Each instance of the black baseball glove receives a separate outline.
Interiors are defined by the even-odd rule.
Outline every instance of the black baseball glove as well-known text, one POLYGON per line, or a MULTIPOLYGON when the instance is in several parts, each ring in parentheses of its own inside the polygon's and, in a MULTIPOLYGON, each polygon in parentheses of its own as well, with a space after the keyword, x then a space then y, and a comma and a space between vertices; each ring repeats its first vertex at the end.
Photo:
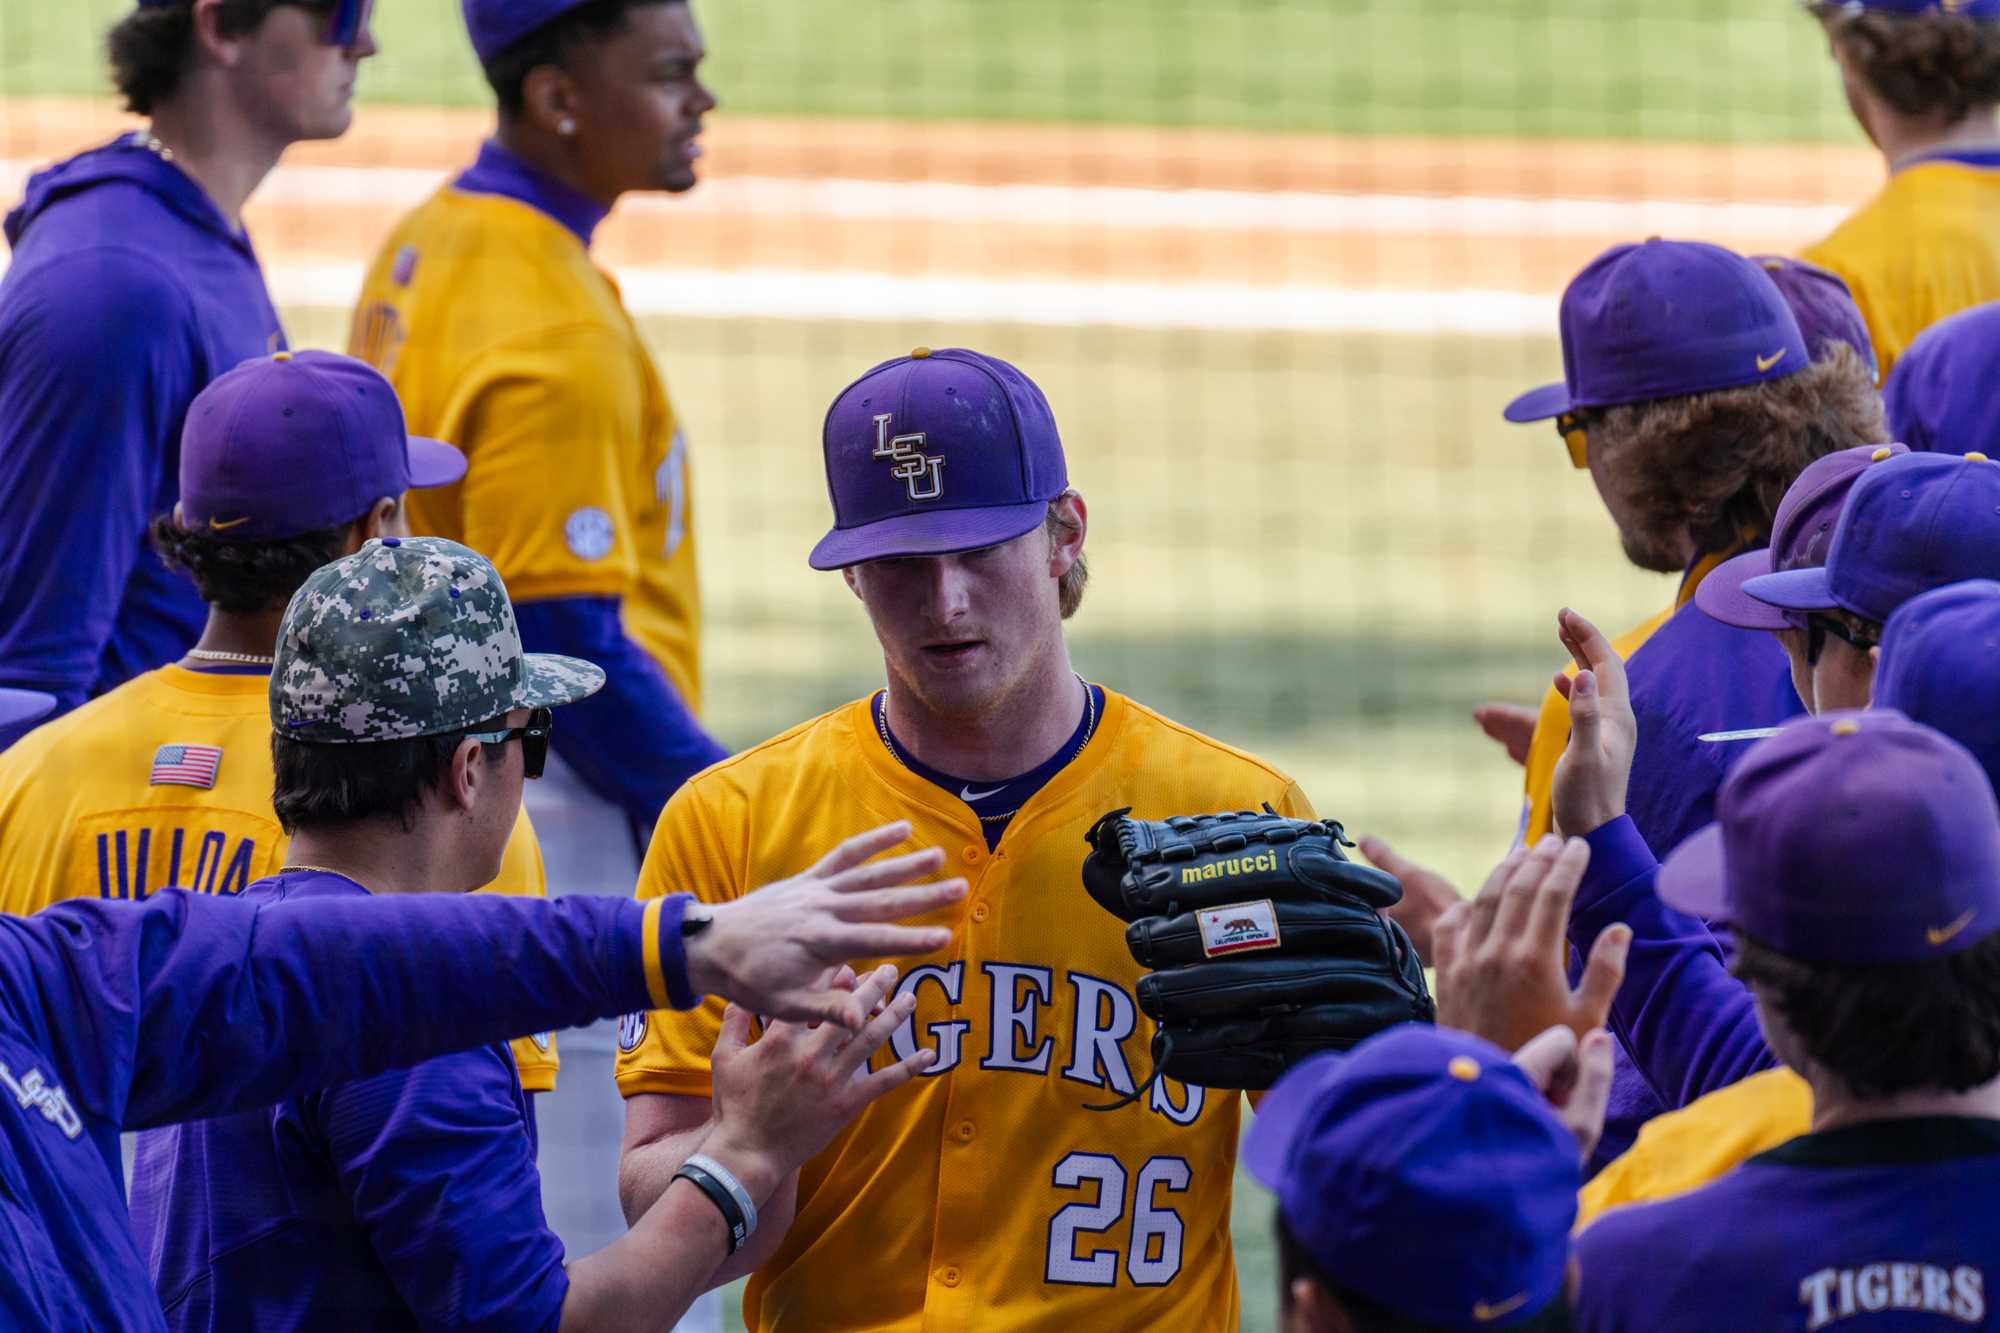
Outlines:
POLYGON ((1338 822, 1289 819, 1266 810, 1137 821, 1124 809, 1106 815, 1089 830, 1084 887, 1099 904, 1128 923, 1126 939, 1134 958, 1152 970, 1138 981, 1137 1004, 1157 1025, 1152 1045, 1154 1073, 1208 1088, 1267 1089, 1291 1064, 1318 1051, 1345 1049, 1399 1022, 1434 1020, 1435 1009, 1413 944, 1400 926, 1379 913, 1403 896, 1395 877, 1346 858, 1344 830, 1338 822))

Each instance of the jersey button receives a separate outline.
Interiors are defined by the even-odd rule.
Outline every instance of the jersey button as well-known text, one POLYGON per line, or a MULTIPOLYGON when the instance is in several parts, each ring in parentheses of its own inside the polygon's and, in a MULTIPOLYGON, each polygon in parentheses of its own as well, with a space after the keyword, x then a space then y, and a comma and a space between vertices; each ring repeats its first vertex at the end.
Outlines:
POLYGON ((990 913, 986 903, 980 902, 973 905, 970 913, 971 919, 976 923, 984 923, 988 918, 990 913))
POLYGON ((956 1136, 961 1142, 970 1143, 976 1135, 976 1129, 974 1123, 968 1120, 960 1122, 955 1131, 956 1136))
POLYGON ((977 865, 987 854, 985 848, 977 844, 968 844, 962 851, 963 858, 968 865, 977 865))
POLYGON ((961 1270, 955 1266, 947 1266, 940 1269, 937 1274, 937 1279, 943 1286, 955 1288, 960 1283, 962 1276, 961 1270))

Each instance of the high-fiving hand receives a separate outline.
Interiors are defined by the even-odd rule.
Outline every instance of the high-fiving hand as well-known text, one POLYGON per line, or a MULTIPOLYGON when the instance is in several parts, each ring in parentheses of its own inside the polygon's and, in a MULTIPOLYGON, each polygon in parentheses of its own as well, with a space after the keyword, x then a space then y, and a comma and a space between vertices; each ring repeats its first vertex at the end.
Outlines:
POLYGON ((1554 683, 1570 704, 1570 739, 1553 775, 1552 810, 1555 828, 1566 836, 1581 837, 1624 813, 1638 733, 1623 662, 1606 637, 1588 620, 1566 607, 1558 616, 1559 636, 1579 668, 1573 677, 1558 673, 1554 683))
POLYGON ((1513 1051, 1553 1025, 1565 1026, 1580 1038, 1604 1025, 1622 977, 1632 932, 1622 923, 1606 928, 1593 943, 1578 988, 1572 993, 1564 968, 1568 913, 1590 855, 1582 839, 1563 841, 1551 835, 1532 848, 1516 849, 1496 868, 1474 900, 1449 909, 1436 925, 1434 949, 1439 1024, 1472 1032, 1513 1051))
POLYGON ((766 886, 730 903, 689 909, 709 914, 713 923, 687 941, 690 979, 697 992, 720 995, 767 1018, 796 1022, 828 1022, 859 1032, 869 1019, 873 1004, 863 1004, 863 992, 830 985, 831 969, 852 960, 929 954, 948 945, 952 932, 946 925, 913 926, 894 923, 948 906, 964 898, 968 884, 959 878, 921 884, 912 882, 942 867, 944 852, 931 848, 872 862, 867 859, 908 839, 912 825, 900 821, 849 838, 802 874, 766 886))

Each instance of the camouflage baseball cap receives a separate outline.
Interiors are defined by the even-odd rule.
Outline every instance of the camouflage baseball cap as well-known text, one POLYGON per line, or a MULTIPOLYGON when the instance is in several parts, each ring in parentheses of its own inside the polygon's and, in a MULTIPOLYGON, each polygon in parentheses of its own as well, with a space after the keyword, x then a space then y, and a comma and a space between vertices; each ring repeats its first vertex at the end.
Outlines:
POLYGON ((512 709, 559 706, 586 697, 605 684, 603 669, 575 657, 524 653, 511 603, 499 574, 486 558, 458 543, 436 537, 392 538, 368 541, 359 552, 317 569, 293 597, 281 627, 270 686, 270 710, 276 732, 296 740, 326 743, 373 742, 453 732, 490 720, 512 709))

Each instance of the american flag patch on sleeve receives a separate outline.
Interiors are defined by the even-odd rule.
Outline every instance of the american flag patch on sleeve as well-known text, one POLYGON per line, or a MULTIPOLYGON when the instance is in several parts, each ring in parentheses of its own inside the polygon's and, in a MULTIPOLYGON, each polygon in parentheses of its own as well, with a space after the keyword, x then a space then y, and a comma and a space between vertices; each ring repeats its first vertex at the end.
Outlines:
POLYGON ((209 789, 215 785, 223 749, 217 745, 167 744, 158 748, 151 768, 150 785, 181 785, 209 789))

